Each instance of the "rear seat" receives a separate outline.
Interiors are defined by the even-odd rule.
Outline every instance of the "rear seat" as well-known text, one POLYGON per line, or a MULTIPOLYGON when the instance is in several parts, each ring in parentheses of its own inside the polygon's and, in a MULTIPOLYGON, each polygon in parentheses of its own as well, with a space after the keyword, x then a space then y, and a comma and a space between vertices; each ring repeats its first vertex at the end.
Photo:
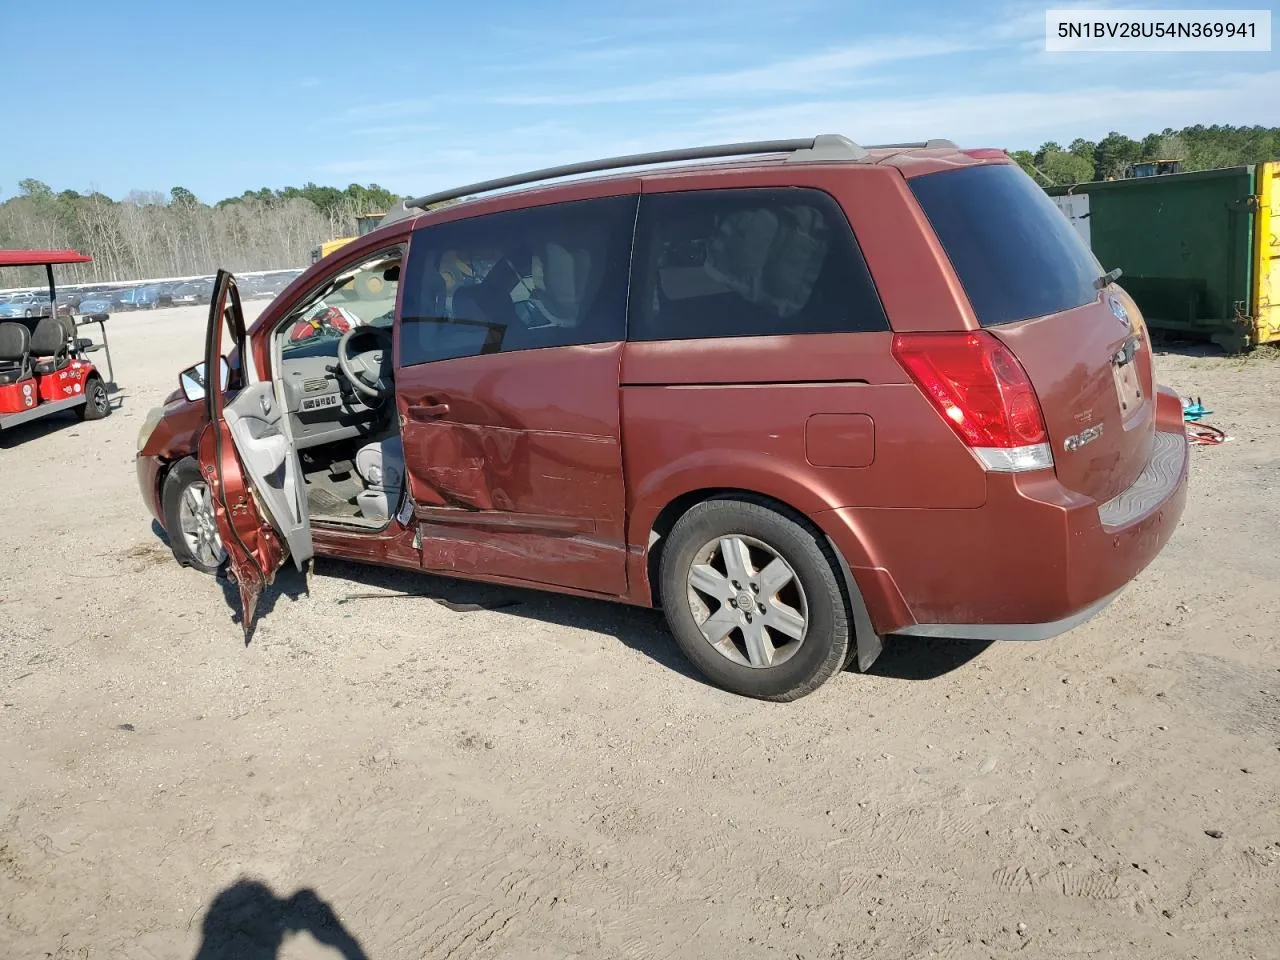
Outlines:
POLYGON ((22 323, 6 322, 0 324, 0 386, 13 384, 31 378, 32 374, 29 351, 30 332, 22 323))

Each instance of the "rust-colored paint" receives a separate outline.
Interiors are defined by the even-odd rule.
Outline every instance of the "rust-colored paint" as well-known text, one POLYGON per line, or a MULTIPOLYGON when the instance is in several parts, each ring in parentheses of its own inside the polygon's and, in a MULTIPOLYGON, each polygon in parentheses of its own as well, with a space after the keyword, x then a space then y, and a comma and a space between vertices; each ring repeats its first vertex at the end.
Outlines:
MULTIPOLYGON (((1103 503, 1132 484, 1141 472, 1150 454, 1154 408, 1151 358, 1145 341, 1130 367, 1143 386, 1144 401, 1128 412, 1122 423, 1110 421, 1100 437, 1074 453, 1063 448, 1066 439, 1105 419, 1119 419, 1116 374, 1110 359, 1133 333, 1131 324, 1118 320, 1107 302, 1115 288, 1108 288, 1095 302, 1058 315, 992 328, 993 333, 1012 349, 1034 384, 1054 449, 1057 480, 1067 488, 1103 503)), ((1136 305, 1126 298, 1132 318, 1140 318, 1136 305)))
POLYGON ((144 502, 152 516, 163 526, 164 522, 161 479, 165 464, 159 457, 139 454, 135 461, 135 465, 140 489, 143 495, 144 502))
POLYGON ((1182 511, 1186 494, 1186 465, 1182 481, 1173 495, 1151 516, 1117 534, 1102 529, 1095 502, 1067 494, 1048 471, 1035 475, 992 477, 989 502, 980 510, 926 510, 905 521, 894 511, 856 511, 861 536, 876 544, 882 568, 895 572, 894 582, 916 623, 1038 623, 1059 620, 1116 590, 1143 569, 1166 544, 1182 511))
MULTIPOLYGON (((247 480, 229 428, 224 418, 225 400, 223 387, 215 374, 207 377, 206 422, 197 445, 197 459, 200 471, 210 490, 216 521, 227 557, 229 574, 238 585, 241 602, 241 620, 247 642, 250 635, 258 599, 287 556, 287 549, 259 508, 256 495, 247 480)), ((217 371, 219 358, 225 354, 224 343, 227 328, 224 313, 229 319, 239 348, 246 336, 240 299, 234 280, 230 275, 220 272, 211 299, 206 340, 206 370, 217 371)))
POLYGON ((198 442, 197 453, 201 473, 209 487, 218 529, 227 554, 229 570, 238 587, 242 605, 241 614, 246 638, 250 631, 258 599, 286 557, 285 547, 260 511, 255 496, 245 480, 243 468, 236 454, 229 429, 223 420, 206 424, 198 442))
POLYGON ((171 462, 189 455, 195 451, 199 435, 207 421, 203 402, 189 402, 183 396, 164 404, 164 415, 140 452, 140 456, 157 458, 163 462, 171 462))
MULTIPOLYGON (((628 543, 632 550, 629 579, 633 597, 642 602, 650 592, 644 555, 652 526, 662 510, 675 499, 699 490, 740 489, 769 496, 811 517, 838 508, 978 507, 986 501, 986 476, 969 451, 931 408, 890 354, 891 333, 864 333, 625 344, 622 368, 623 453, 627 490, 628 543), (813 466, 805 453, 805 426, 810 417, 822 414, 861 414, 876 422, 875 461, 864 469, 813 466)), ((874 545, 859 542, 855 526, 840 545, 851 567, 874 567, 874 545)))
POLYGON ((396 391, 409 485, 422 521, 424 567, 448 572, 483 573, 616 595, 626 593, 624 491, 620 437, 618 373, 621 344, 613 343, 494 354, 398 368, 396 391))
MULTIPOLYGON (((1145 446, 1108 438, 1070 460, 1059 452, 1073 420, 1114 393, 1103 356, 1125 337, 1103 297, 1071 317, 1049 317, 994 331, 1023 361, 1045 407, 1059 469, 1015 476, 986 473, 893 359, 890 332, 615 344, 523 351, 400 367, 396 325, 397 402, 416 514, 376 534, 315 524, 317 554, 647 605, 653 600, 648 555, 652 528, 665 507, 687 494, 731 489, 772 497, 805 515, 833 543, 850 569, 878 633, 931 622, 1028 622, 1058 619, 1124 584, 1158 552, 1181 515, 1187 477, 1156 513, 1118 534, 1100 529, 1096 504, 1137 476, 1145 446)), ((264 311, 248 337, 259 372, 269 374, 269 333, 322 279, 383 247, 408 243, 416 227, 536 204, 640 192, 789 185, 823 189, 839 202, 852 226, 895 332, 973 330, 978 325, 953 269, 907 185, 910 178, 977 164, 1011 162, 999 151, 883 150, 868 164, 792 164, 769 160, 726 163, 549 185, 452 205, 373 231, 307 271, 264 311)), ((1181 402, 1169 392, 1155 392, 1149 345, 1135 306, 1115 287, 1144 341, 1139 374, 1149 399, 1127 419, 1121 437, 1181 428, 1181 402)), ((142 453, 161 464, 192 452, 202 421, 197 406, 174 400, 142 453)), ((157 503, 161 468, 139 461, 139 480, 150 503, 157 503)), ((269 564, 270 544, 250 543, 247 549, 269 564)))
POLYGON ((805 445, 806 459, 810 465, 821 467, 863 468, 873 465, 875 454, 875 424, 872 417, 859 413, 819 413, 809 417, 805 425, 805 445))
POLYGON ((420 551, 413 545, 414 533, 412 526, 407 527, 394 521, 381 531, 372 532, 350 528, 327 527, 317 524, 313 525, 313 543, 317 555, 327 555, 353 561, 416 570, 421 568, 420 551))

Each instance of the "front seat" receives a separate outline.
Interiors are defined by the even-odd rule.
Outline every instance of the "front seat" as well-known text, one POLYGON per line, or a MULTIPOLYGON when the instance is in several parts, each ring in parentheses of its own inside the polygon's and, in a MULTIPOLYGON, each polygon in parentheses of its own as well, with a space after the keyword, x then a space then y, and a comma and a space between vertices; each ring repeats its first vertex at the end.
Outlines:
POLYGON ((402 442, 399 434, 365 444, 356 454, 355 468, 367 488, 356 495, 356 502, 364 519, 386 521, 398 504, 404 479, 404 458, 402 442))
POLYGON ((36 359, 33 367, 35 375, 43 375, 53 373, 66 367, 70 360, 70 347, 66 325, 63 318, 49 316, 38 321, 30 340, 30 355, 36 359))

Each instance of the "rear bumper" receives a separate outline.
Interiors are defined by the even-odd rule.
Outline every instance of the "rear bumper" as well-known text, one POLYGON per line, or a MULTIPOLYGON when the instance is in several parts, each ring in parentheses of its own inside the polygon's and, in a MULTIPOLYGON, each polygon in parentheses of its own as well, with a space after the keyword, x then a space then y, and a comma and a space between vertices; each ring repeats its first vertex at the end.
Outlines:
POLYGON ((1045 640, 1066 632, 1084 623, 1103 610, 1122 592, 1121 588, 1075 613, 1055 621, 1024 624, 918 624, 898 630, 896 634, 901 636, 928 637, 988 641, 1016 640, 1029 641, 1045 640))
POLYGON ((141 496, 151 514, 164 527, 164 520, 160 480, 164 464, 160 457, 137 455, 135 464, 141 496))
POLYGON ((852 570, 877 633, 981 639, 1044 639, 1071 629, 1098 613, 1161 552, 1186 507, 1189 459, 1179 399, 1171 393, 1161 396, 1156 439, 1146 468, 1133 486, 1103 505, 1061 486, 1051 471, 1018 475, 989 474, 987 503, 973 510, 835 510, 820 519, 846 556, 859 557, 852 570))

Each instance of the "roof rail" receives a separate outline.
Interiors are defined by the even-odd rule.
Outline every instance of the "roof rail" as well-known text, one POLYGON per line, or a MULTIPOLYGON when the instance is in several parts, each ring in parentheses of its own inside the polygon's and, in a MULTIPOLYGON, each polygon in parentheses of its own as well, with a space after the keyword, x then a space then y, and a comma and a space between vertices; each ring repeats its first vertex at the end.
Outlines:
POLYGON ((951 140, 940 138, 933 138, 923 141, 867 145, 867 149, 892 149, 923 148, 932 149, 949 148, 953 149, 957 148, 957 144, 951 140))
POLYGON ((414 198, 405 202, 404 207, 423 209, 431 205, 475 194, 579 174, 666 163, 778 153, 790 154, 788 161, 865 161, 868 157, 867 150, 841 135, 825 134, 809 138, 784 140, 744 142, 629 155, 558 166, 470 184, 414 198))

